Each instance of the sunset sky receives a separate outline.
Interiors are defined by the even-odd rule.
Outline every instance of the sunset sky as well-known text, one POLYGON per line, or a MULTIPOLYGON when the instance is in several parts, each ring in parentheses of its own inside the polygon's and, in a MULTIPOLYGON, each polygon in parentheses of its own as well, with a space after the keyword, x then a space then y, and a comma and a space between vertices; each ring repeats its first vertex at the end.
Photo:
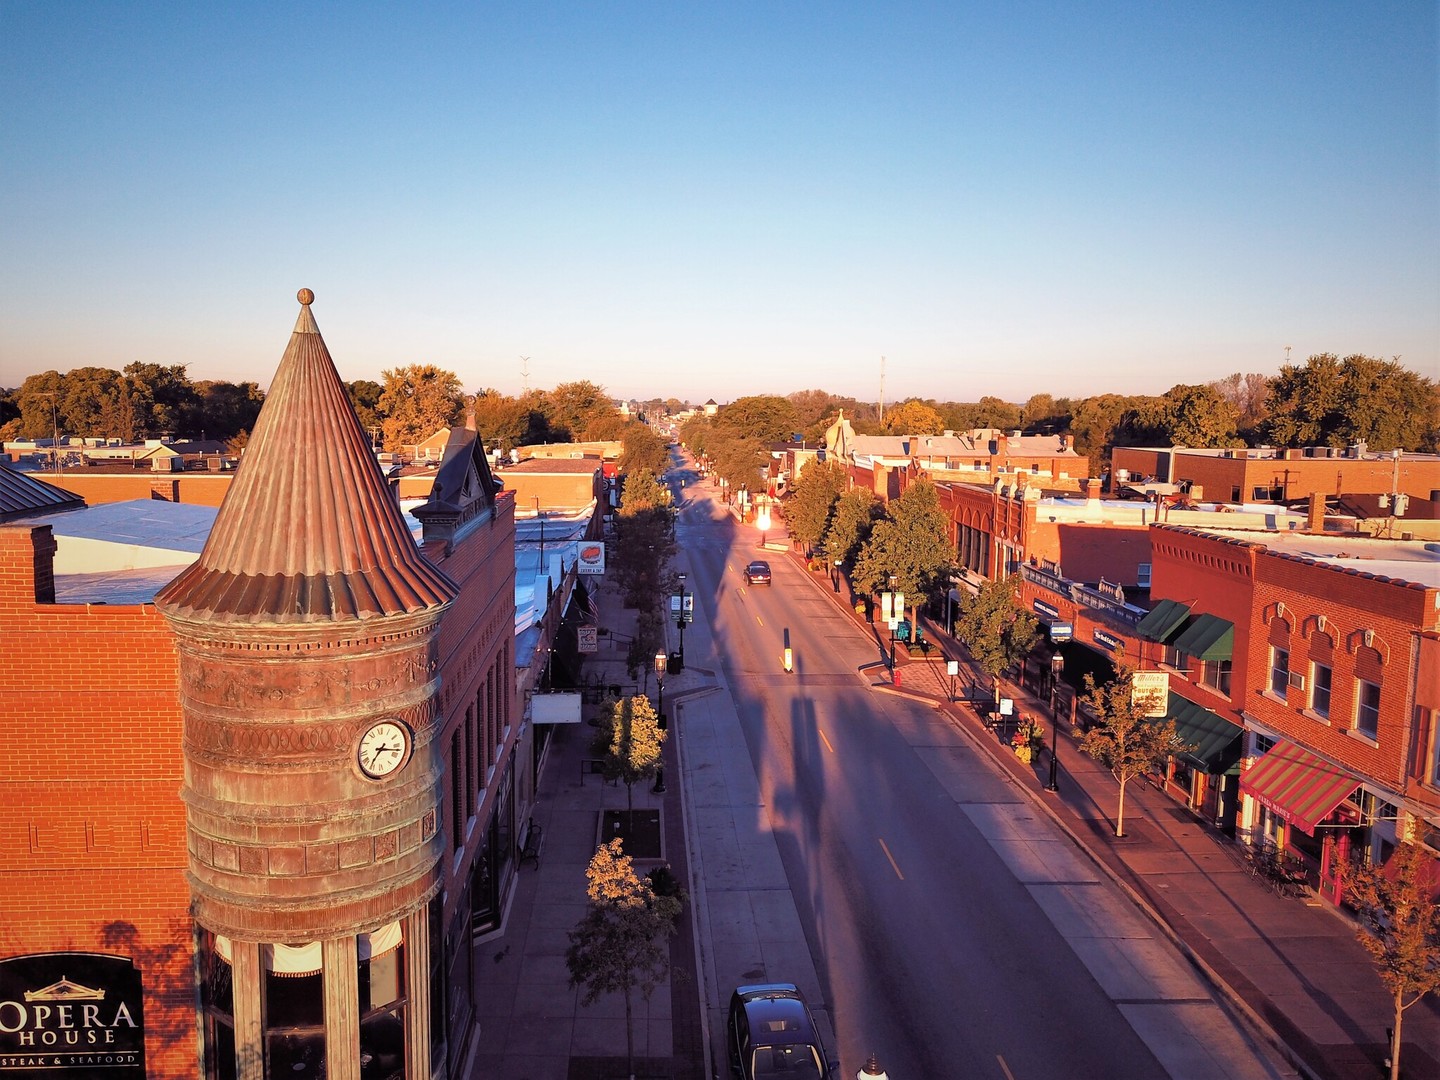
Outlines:
POLYGON ((961 3, 268 4, 2 3, 0 24, 0 386, 51 368, 185 363, 192 379, 271 380, 295 317, 298 288, 316 291, 314 313, 344 379, 378 378, 384 368, 427 361, 456 372, 467 390, 521 391, 586 378, 623 397, 715 398, 819 388, 868 400, 888 400, 1152 393, 1241 371, 1273 374, 1290 355, 1368 353, 1440 377, 1440 124, 1437 119, 1436 3, 961 3))

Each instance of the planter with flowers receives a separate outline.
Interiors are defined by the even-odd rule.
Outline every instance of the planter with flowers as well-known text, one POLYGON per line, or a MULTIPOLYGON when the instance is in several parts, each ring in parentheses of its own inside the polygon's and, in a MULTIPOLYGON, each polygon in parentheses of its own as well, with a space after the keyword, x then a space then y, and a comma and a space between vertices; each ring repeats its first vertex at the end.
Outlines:
POLYGON ((1022 762, 1031 763, 1044 744, 1044 725, 1033 719, 1022 719, 1011 737, 1011 745, 1016 755, 1022 762))

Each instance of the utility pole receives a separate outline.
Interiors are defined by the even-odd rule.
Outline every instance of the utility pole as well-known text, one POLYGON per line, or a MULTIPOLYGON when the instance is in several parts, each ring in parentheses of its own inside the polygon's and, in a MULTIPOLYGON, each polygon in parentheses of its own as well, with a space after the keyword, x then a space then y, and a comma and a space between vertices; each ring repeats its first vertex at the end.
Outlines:
POLYGON ((879 403, 879 421, 883 426, 884 402, 885 359, 882 354, 880 361, 880 380, 879 403))

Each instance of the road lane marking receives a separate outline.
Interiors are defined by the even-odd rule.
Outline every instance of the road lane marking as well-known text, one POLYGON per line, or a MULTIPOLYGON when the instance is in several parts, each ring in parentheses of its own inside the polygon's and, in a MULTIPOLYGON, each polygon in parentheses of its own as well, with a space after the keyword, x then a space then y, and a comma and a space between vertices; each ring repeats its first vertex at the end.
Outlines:
POLYGON ((997 1061, 1008 1080, 1015 1080, 1013 1073, 1009 1069, 1003 1057, 1003 1056, 997 1054, 997 1061))
POLYGON ((890 863, 895 873, 900 880, 905 880, 904 876, 890 851, 882 838, 876 837, 883 851, 890 863))
POLYGON ((817 732, 819 735, 827 750, 833 754, 835 751, 822 729, 817 728, 817 732))

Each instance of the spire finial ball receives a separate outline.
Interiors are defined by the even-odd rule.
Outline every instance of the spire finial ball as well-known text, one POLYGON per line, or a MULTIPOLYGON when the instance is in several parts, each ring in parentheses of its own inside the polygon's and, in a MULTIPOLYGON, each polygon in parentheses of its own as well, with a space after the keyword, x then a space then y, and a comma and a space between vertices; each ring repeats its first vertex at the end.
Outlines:
POLYGON ((302 305, 308 306, 313 303, 314 298, 314 294, 312 290, 308 288, 301 288, 297 294, 297 298, 302 305))

